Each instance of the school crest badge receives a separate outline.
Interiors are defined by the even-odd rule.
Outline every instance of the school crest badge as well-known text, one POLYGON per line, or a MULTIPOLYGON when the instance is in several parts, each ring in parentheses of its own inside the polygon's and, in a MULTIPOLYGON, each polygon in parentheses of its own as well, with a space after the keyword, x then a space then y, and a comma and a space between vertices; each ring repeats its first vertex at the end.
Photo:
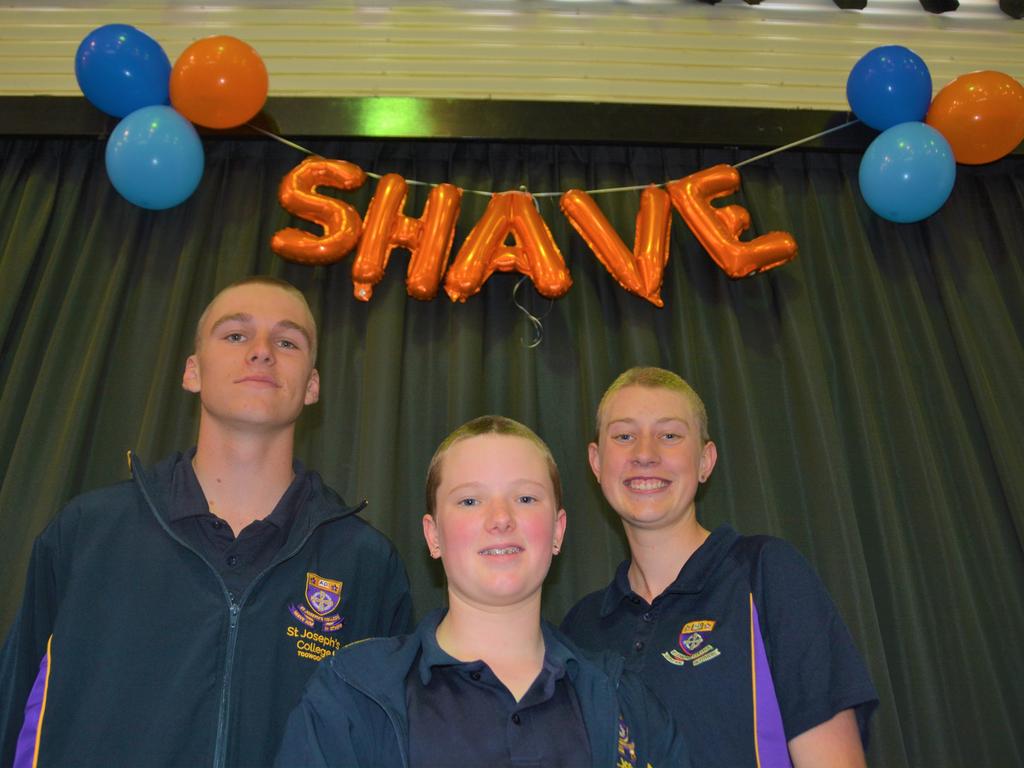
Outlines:
POLYGON ((315 573, 307 572, 304 597, 307 605, 290 604, 288 609, 292 616, 306 626, 312 628, 321 623, 322 632, 334 632, 342 628, 344 620, 335 610, 340 606, 343 582, 325 578, 315 573))
POLYGON ((682 628, 678 637, 678 647, 662 653, 662 657, 671 664, 678 666, 683 666, 689 662, 692 666, 697 666, 720 655, 720 651, 709 642, 709 638, 715 627, 716 620, 703 619, 687 622, 682 628))

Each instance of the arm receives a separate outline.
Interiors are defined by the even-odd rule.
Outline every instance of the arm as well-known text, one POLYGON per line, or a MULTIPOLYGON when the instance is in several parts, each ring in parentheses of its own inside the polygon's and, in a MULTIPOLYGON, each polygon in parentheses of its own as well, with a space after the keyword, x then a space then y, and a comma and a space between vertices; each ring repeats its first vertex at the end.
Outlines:
POLYGON ((40 672, 40 664, 47 651, 47 642, 52 632, 56 606, 56 590, 49 548, 42 537, 35 542, 30 562, 23 600, 16 618, 0 653, 0 765, 14 765, 16 743, 25 721, 27 701, 40 672))
POLYGON ((836 714, 833 718, 810 729, 789 740, 788 745, 794 768, 865 768, 866 763, 856 719, 852 709, 847 709, 836 714))
POLYGON ((809 563, 791 546, 777 539, 767 541, 762 547, 752 579, 756 610, 788 745, 796 744, 799 753, 802 739, 812 745, 826 736, 833 742, 838 733, 833 728, 852 727, 858 742, 865 738, 868 719, 877 702, 877 696, 862 658, 831 597, 809 563))

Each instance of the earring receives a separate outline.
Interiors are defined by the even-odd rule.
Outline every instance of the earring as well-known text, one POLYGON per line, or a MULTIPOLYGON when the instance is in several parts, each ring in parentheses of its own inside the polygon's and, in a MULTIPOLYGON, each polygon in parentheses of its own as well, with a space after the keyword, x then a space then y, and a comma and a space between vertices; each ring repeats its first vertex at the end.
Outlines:
POLYGON ((553 543, 553 554, 557 556, 560 552, 560 547, 557 543, 553 543))

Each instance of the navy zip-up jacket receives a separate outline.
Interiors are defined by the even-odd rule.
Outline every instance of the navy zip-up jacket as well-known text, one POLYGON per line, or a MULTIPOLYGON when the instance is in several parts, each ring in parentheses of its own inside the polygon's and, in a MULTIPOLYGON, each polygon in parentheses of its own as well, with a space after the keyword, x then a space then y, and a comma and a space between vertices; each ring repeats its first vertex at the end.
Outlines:
MULTIPOLYGON (((347 647, 329 661, 311 679, 300 704, 289 719, 276 764, 277 768, 326 768, 331 765, 352 768, 409 768, 408 730, 405 679, 415 666, 425 633, 434 633, 444 613, 438 610, 423 618, 413 635, 366 640, 347 647)), ((623 673, 623 658, 613 654, 584 654, 548 622, 541 622, 546 644, 562 644, 570 654, 566 670, 577 697, 589 741, 592 766, 612 768, 687 768, 691 765, 668 711, 634 674, 623 673)))
POLYGON ((176 455, 148 471, 132 459, 133 480, 76 497, 51 523, 34 544, 22 606, 0 655, 0 765, 12 765, 20 731, 19 759, 45 766, 261 766, 272 762, 286 719, 319 661, 354 639, 409 631, 412 608, 405 569, 389 540, 365 522, 311 471, 309 500, 298 513, 283 549, 235 602, 214 567, 172 532, 166 522, 171 472, 176 455), (34 690, 37 704, 25 707, 34 690))

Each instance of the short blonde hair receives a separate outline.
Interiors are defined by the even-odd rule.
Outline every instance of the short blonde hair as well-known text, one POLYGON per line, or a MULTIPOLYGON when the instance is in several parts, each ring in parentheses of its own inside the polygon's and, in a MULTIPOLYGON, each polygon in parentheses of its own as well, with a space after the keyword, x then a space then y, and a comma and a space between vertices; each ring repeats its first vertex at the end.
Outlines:
POLYGON ((699 425, 702 444, 710 441, 707 412, 703 401, 693 388, 678 374, 662 368, 650 366, 651 367, 633 367, 620 374, 605 391, 598 405, 596 413, 596 431, 595 442, 599 441, 606 404, 610 397, 620 390, 630 386, 665 389, 682 394, 690 403, 699 425))
POLYGON ((428 513, 433 516, 436 508, 436 497, 441 481, 442 460, 449 449, 458 442, 472 437, 489 434, 495 434, 523 438, 532 443, 542 454, 546 462, 554 493, 555 510, 562 508, 562 487, 558 467, 548 446, 533 430, 521 423, 505 416, 495 415, 484 415, 467 422, 450 433, 437 448, 429 464, 426 479, 426 508, 428 513))
POLYGON ((316 322, 305 296, 300 290, 287 281, 269 275, 256 275, 240 279, 222 288, 208 303, 201 314, 196 326, 194 342, 195 351, 198 352, 202 339, 202 330, 210 309, 219 297, 225 292, 231 289, 248 285, 263 285, 278 288, 300 300, 306 310, 313 325, 310 330, 312 335, 310 340, 311 348, 311 358, 315 365, 317 353, 317 331, 316 322))

